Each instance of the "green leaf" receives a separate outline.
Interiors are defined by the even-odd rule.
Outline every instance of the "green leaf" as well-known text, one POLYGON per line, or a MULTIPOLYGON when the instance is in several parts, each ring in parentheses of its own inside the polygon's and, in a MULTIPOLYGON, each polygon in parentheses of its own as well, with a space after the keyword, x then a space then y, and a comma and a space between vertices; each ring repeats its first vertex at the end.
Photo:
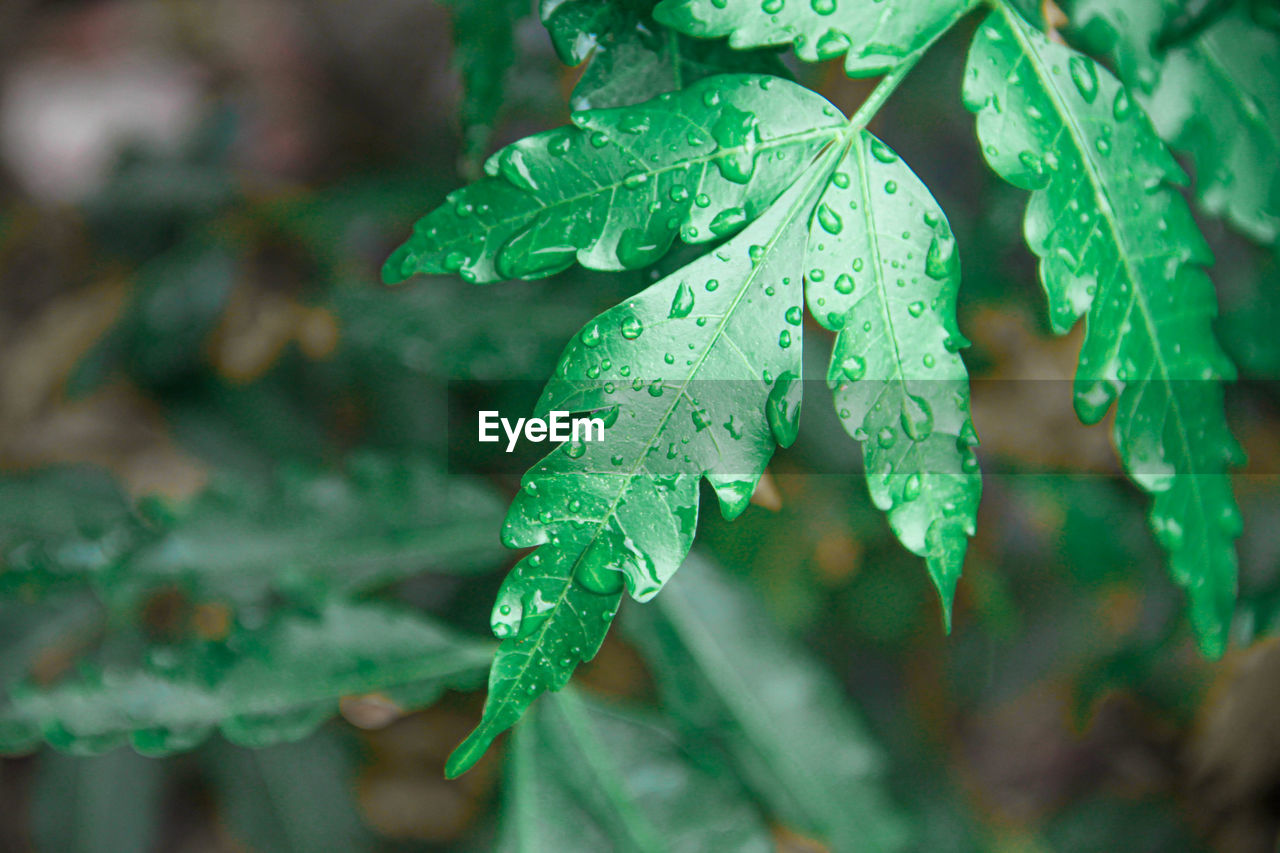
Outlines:
POLYGON ((666 707, 699 734, 699 741, 711 737, 722 743, 753 791, 787 823, 818 836, 834 850, 880 851, 905 849, 910 835, 905 821, 888 796, 883 756, 834 680, 805 651, 775 628, 759 603, 705 560, 692 555, 681 573, 652 607, 628 609, 623 628, 650 662, 666 707))
POLYGON ((968 375, 957 351, 968 344, 956 326, 955 305, 960 277, 956 244, 943 212, 923 184, 887 145, 864 131, 852 144, 823 195, 813 220, 805 265, 807 272, 806 294, 810 310, 825 327, 839 332, 828 373, 842 425, 862 443, 868 484, 874 503, 888 514, 895 533, 910 551, 926 558, 949 626, 951 605, 969 536, 973 534, 982 481, 972 447, 978 441, 968 412, 968 375))
POLYGON ((845 54, 846 73, 854 77, 878 76, 924 50, 940 35, 977 4, 969 0, 763 0, 662 0, 655 9, 654 16, 662 24, 689 35, 703 38, 728 36, 730 46, 738 49, 793 44, 798 58, 808 62, 826 61, 845 54))
POLYGON ((1075 405, 1083 422, 1098 422, 1118 398, 1113 437, 1127 472, 1141 488, 1155 496, 1149 521, 1170 556, 1172 577, 1189 591, 1192 619, 1203 652, 1216 657, 1225 647, 1236 587, 1235 539, 1241 527, 1227 469, 1243 457, 1224 420, 1221 380, 1233 376, 1233 368, 1214 340, 1210 326, 1217 309, 1213 287, 1202 267, 1211 257, 1184 201, 1171 186, 1185 179, 1127 89, 1090 59, 1047 39, 1002 5, 980 26, 969 55, 964 91, 965 104, 978 115, 978 134, 990 166, 1010 183, 1033 191, 1024 222, 1029 246, 1041 258, 1040 273, 1049 301, 1051 326, 1062 334, 1087 312, 1087 329, 1076 376, 1075 405))
POLYGON ((564 686, 577 662, 594 656, 615 612, 624 582, 635 599, 650 600, 674 573, 689 550, 697 524, 699 483, 704 476, 715 489, 726 518, 743 512, 776 444, 789 447, 797 433, 801 384, 801 262, 814 195, 832 162, 827 158, 739 236, 590 322, 567 348, 536 409, 539 417, 552 411, 601 412, 608 427, 603 441, 564 443, 526 475, 503 528, 503 541, 511 547, 541 546, 517 565, 500 590, 490 624, 502 641, 492 672, 483 721, 450 759, 448 774, 455 775, 470 767, 497 734, 511 725, 540 693, 564 686))
POLYGON ((350 784, 358 769, 351 748, 330 729, 323 727, 304 741, 251 750, 212 740, 199 756, 210 777, 229 833, 247 850, 281 853, 349 853, 377 849, 371 832, 365 827, 353 802, 350 784))
POLYGON ((63 853, 113 853, 154 850, 163 812, 166 765, 123 748, 109 754, 90 758, 64 755, 47 751, 39 757, 31 792, 31 828, 35 849, 63 853))
POLYGON ((128 739, 139 752, 154 756, 192 748, 217 727, 233 742, 253 747, 302 738, 335 712, 341 696, 378 691, 423 706, 448 687, 469 688, 478 682, 490 652, 488 645, 462 639, 438 624, 412 612, 383 604, 330 601, 314 612, 281 611, 261 628, 237 627, 223 643, 191 639, 180 643, 141 645, 126 637, 91 662, 81 662, 74 673, 48 687, 29 682, 14 685, 7 717, 36 724, 51 745, 74 753, 95 753, 113 749, 128 739))
POLYGON ((1162 35, 1184 6, 1172 0, 1134 4, 1116 0, 1080 0, 1072 7, 1081 42, 1092 50, 1113 56, 1120 74, 1150 116, 1160 136, 1176 149, 1188 152, 1196 167, 1195 194, 1206 212, 1223 217, 1259 242, 1275 243, 1280 230, 1280 72, 1274 57, 1280 54, 1280 34, 1256 24, 1242 4, 1237 3, 1205 29, 1164 52, 1158 47, 1162 35))
POLYGON ((477 175, 489 147, 495 125, 505 100, 507 80, 516 54, 515 29, 521 19, 531 12, 529 0, 450 0, 453 14, 453 62, 462 79, 462 98, 459 111, 463 132, 463 172, 477 175))
POLYGON ((570 99, 570 107, 575 110, 596 109, 626 106, 650 99, 662 93, 682 89, 713 75, 732 72, 764 74, 787 78, 791 76, 775 50, 733 50, 725 41, 694 39, 657 24, 647 16, 637 16, 631 25, 600 40, 570 99))
POLYGON ((176 581, 195 594, 249 603, 262 601, 273 590, 322 595, 373 588, 430 570, 464 574, 489 569, 502 562, 504 553, 494 532, 501 516, 501 506, 493 492, 461 477, 447 478, 422 458, 364 452, 351 454, 342 472, 305 465, 281 465, 267 483, 225 473, 191 503, 167 506, 167 535, 139 549, 116 571, 116 584, 148 587, 176 581))
POLYGON ((755 75, 724 75, 633 107, 575 113, 573 126, 531 136, 496 153, 485 166, 490 177, 450 194, 447 204, 427 215, 415 227, 414 235, 389 258, 382 273, 391 284, 418 273, 458 273, 471 282, 490 282, 505 278, 540 278, 568 268, 575 261, 594 270, 616 270, 646 266, 665 254, 678 232, 685 242, 700 243, 725 237, 759 214, 801 173, 817 151, 832 140, 843 122, 839 112, 817 94, 782 79, 755 75))
POLYGON ((498 850, 526 853, 567 853, 608 850, 669 851, 771 851, 776 848, 761 818, 731 776, 696 760, 670 733, 647 716, 606 705, 570 689, 545 702, 515 730, 509 764, 505 811, 498 850))
POLYGON ((539 17, 549 33, 554 48, 561 61, 568 65, 577 66, 588 58, 603 36, 624 30, 633 25, 635 11, 626 4, 612 0, 539 0, 539 17))

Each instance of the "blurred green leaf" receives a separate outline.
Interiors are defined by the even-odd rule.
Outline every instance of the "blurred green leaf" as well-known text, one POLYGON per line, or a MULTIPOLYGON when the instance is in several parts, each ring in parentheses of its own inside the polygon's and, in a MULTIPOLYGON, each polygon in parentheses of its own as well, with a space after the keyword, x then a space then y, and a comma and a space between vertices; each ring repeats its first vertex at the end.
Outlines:
POLYGON ((160 755, 193 748, 216 727, 232 742, 251 747, 301 739, 335 712, 340 697, 377 691, 419 706, 428 704, 445 689, 478 687, 492 650, 487 644, 462 639, 434 621, 406 609, 385 604, 331 601, 312 611, 279 609, 254 628, 252 614, 243 614, 224 639, 207 640, 196 637, 170 643, 143 643, 139 637, 117 636, 68 675, 47 686, 27 681, 11 687, 11 717, 38 725, 48 743, 60 749, 81 754, 104 752, 127 740, 143 754, 160 755))
POLYGON ((119 749, 107 754, 93 757, 70 756, 48 751, 40 754, 32 789, 31 833, 35 848, 43 853, 120 853, 124 851, 147 851, 155 849, 161 829, 166 780, 169 775, 167 765, 125 749, 119 749))
POLYGON ((351 796, 350 782, 357 769, 351 750, 333 731, 322 727, 302 742, 278 744, 254 751, 213 740, 197 754, 215 787, 216 796, 231 835, 248 850, 269 853, 354 853, 376 849, 373 836, 362 822, 351 796))
POLYGON ((592 699, 570 687, 546 699, 516 727, 510 752, 500 850, 524 853, 573 853, 577 851, 626 850, 683 853, 717 850, 766 853, 775 849, 766 827, 746 795, 722 768, 701 762, 655 719, 592 699))
POLYGON ((884 758, 837 683, 795 643, 775 629, 761 607, 705 560, 693 555, 652 606, 628 609, 623 628, 649 660, 666 707, 700 738, 713 738, 722 745, 752 790, 786 822, 826 841, 835 850, 883 851, 908 849, 910 837, 908 825, 887 794, 884 758))

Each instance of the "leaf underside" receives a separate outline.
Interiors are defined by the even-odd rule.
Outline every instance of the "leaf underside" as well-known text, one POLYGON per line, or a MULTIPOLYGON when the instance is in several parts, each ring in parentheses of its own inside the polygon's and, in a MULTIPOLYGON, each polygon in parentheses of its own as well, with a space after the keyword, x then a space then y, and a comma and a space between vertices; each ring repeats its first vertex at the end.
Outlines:
POLYGON ((1128 475, 1154 498, 1149 521, 1169 555, 1172 577, 1189 592, 1192 620, 1202 651, 1214 657, 1224 650, 1235 595, 1236 559, 1233 540, 1241 531, 1227 468, 1242 456, 1225 423, 1221 380, 1233 377, 1233 369, 1213 337, 1210 324, 1217 311, 1214 290, 1203 268, 1212 258, 1184 202, 1171 185, 1186 180, 1135 101, 1114 77, 1085 56, 1049 41, 1008 8, 1000 5, 980 27, 969 54, 964 83, 964 103, 977 114, 978 133, 988 162, 1005 180, 1032 192, 1025 218, 1026 241, 1038 257, 1053 328, 1063 334, 1084 314, 1088 319, 1075 382, 1075 406, 1083 422, 1097 423, 1116 402, 1113 438, 1128 475))
POLYGON ((1161 137, 1176 149, 1189 153, 1196 169, 1195 194, 1202 207, 1211 214, 1221 216, 1258 241, 1273 244, 1280 235, 1280 69, 1280 34, 1254 23, 1243 3, 1236 4, 1205 29, 1163 51, 1158 46, 1162 34, 1185 4, 1169 1, 1135 4, 1117 0, 1081 0, 1073 5, 1073 21, 1083 44, 1114 59, 1120 75, 1151 118, 1161 137))
POLYGON ((391 284, 419 273, 457 273, 470 282, 482 283, 511 278, 539 278, 559 272, 577 262, 593 270, 618 270, 645 267, 665 254, 677 235, 692 244, 729 236, 758 215, 792 183, 816 153, 834 138, 842 123, 840 112, 815 93, 783 79, 759 75, 720 75, 636 106, 574 113, 574 125, 531 136, 497 152, 486 164, 487 178, 450 194, 446 203, 416 224, 413 236, 388 259, 382 275, 391 284))

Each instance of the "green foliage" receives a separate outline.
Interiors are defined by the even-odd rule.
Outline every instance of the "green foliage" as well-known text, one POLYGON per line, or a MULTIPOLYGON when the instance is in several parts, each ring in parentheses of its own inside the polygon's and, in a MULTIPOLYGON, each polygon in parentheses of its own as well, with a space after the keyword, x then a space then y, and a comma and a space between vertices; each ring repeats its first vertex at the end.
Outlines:
POLYGON ((807 297, 810 310, 822 325, 838 333, 827 378, 835 391, 835 403, 844 429, 862 443, 868 485, 875 505, 887 511, 895 533, 912 553, 925 557, 949 622, 952 599, 963 561, 967 536, 973 534, 982 480, 972 448, 978 439, 968 412, 969 378, 957 351, 968 344, 955 324, 955 302, 960 280, 957 249, 945 216, 918 178, 884 143, 865 131, 852 144, 818 205, 805 262, 808 273, 807 297))
POLYGON ((699 737, 715 737, 755 794, 792 825, 817 835, 834 849, 905 850, 911 833, 885 793, 883 757, 832 679, 775 629, 758 604, 707 560, 693 557, 652 608, 630 609, 623 627, 654 665, 665 704, 699 737))
POLYGON ((529 0, 452 0, 454 60, 462 80, 463 96, 459 111, 463 132, 463 171, 471 178, 478 177, 481 164, 489 150, 491 138, 505 100, 507 78, 515 58, 515 28, 530 11, 529 0))
POLYGON ((812 63, 845 55, 846 72, 855 78, 885 74, 927 48, 930 43, 976 5, 974 0, 882 0, 876 3, 841 0, 770 0, 758 4, 752 0, 661 0, 654 13, 659 22, 697 37, 729 37, 729 45, 739 48, 792 44, 800 59, 812 63))
POLYGON ((483 283, 506 278, 539 278, 564 270, 576 261, 593 270, 621 270, 649 265, 665 254, 678 233, 685 242, 702 243, 729 235, 766 208, 796 177, 816 151, 833 140, 839 128, 839 113, 818 95, 776 78, 743 75, 703 82, 634 107, 575 113, 573 126, 529 137, 498 152, 485 165, 490 177, 450 195, 448 203, 420 220, 412 238, 389 258, 382 274, 392 284, 417 273, 457 273, 469 281, 483 283))
POLYGON ((1196 22, 1187 33, 1175 29, 1183 4, 1165 1, 1140 4, 1103 0, 1079 0, 1072 4, 1073 27, 1079 32, 1079 41, 1091 51, 1112 57, 1123 80, 1144 107, 1162 138, 1175 148, 1188 153, 1196 166, 1196 197, 1207 212, 1224 217, 1256 240, 1273 244, 1280 232, 1280 106, 1276 104, 1280 75, 1274 59, 1280 49, 1280 33, 1256 23, 1243 3, 1224 4, 1217 15, 1196 22))
POLYGON ((975 35, 965 76, 964 103, 978 115, 978 132, 987 161, 1004 179, 1033 192, 1024 221, 1028 244, 1039 257, 1053 328, 1063 334, 1083 315, 1089 316, 1075 383, 1075 409, 1086 424, 1100 421, 1117 402, 1113 439, 1129 476, 1154 498, 1150 524, 1170 555, 1172 576, 1190 594, 1192 618, 1202 650, 1215 657, 1224 651, 1236 590, 1236 556, 1233 542, 1241 523, 1226 469, 1243 458, 1225 423, 1220 380, 1234 378, 1234 369, 1219 348, 1209 325, 1217 311, 1212 284, 1201 267, 1212 260, 1185 203, 1170 186, 1186 180, 1127 89, 1091 59, 1047 40, 1008 8, 998 6, 975 35))
POLYGON ((742 789, 716 765, 680 743, 659 722, 641 714, 589 699, 571 688, 544 703, 517 728, 512 744, 505 818, 499 850, 555 853, 606 849, 696 851, 721 848, 766 853, 774 848, 769 832, 742 789))

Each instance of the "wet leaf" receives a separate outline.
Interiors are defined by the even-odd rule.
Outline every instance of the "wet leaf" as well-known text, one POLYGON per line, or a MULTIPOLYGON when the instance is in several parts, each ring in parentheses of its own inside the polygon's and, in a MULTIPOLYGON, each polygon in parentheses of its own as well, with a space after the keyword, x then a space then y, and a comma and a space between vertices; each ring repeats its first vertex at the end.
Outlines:
POLYGON ((508 278, 541 278, 579 263, 591 269, 614 270, 644 267, 663 257, 678 233, 685 242, 701 243, 727 236, 758 215, 803 171, 817 151, 837 135, 841 114, 821 97, 784 79, 754 75, 725 75, 632 107, 574 113, 574 125, 532 136, 499 151, 485 164, 489 177, 451 194, 446 203, 416 224, 413 237, 388 259, 382 274, 392 284, 418 273, 457 273, 469 281, 483 283, 508 278))
POLYGON ((662 0, 655 9, 656 20, 678 31, 697 37, 729 37, 729 45, 737 49, 792 44, 799 58, 809 62, 824 61, 844 55, 847 74, 856 78, 884 74, 900 63, 923 50, 976 4, 965 0, 763 0, 662 0))
POLYGON ((865 131, 852 144, 821 197, 811 228, 806 260, 806 294, 810 311, 825 327, 839 332, 827 375, 842 424, 862 445, 868 486, 875 505, 888 512, 895 533, 908 549, 926 559, 949 626, 951 605, 969 536, 973 535, 982 480, 972 448, 978 441, 969 412, 969 377, 957 351, 968 344, 956 325, 955 302, 960 280, 956 243, 944 214, 923 184, 886 144, 865 131))
POLYGON ((1091 59, 1047 40, 1007 7, 999 6, 978 30, 969 55, 964 88, 965 105, 978 114, 978 133, 988 164, 1007 181, 1033 192, 1024 221, 1028 244, 1038 256, 1053 328, 1063 334, 1083 315, 1089 316, 1075 381, 1076 411, 1087 424, 1100 420, 1118 399, 1113 437, 1128 475, 1155 499, 1149 521, 1170 556, 1170 573, 1189 593, 1192 619, 1203 652, 1215 657, 1224 650, 1236 589, 1235 539, 1241 524, 1227 469, 1243 457, 1225 422, 1221 381, 1234 377, 1234 369, 1215 341, 1209 324, 1217 312, 1214 289, 1203 268, 1212 259, 1187 206, 1172 187, 1186 179, 1125 87, 1091 59))

